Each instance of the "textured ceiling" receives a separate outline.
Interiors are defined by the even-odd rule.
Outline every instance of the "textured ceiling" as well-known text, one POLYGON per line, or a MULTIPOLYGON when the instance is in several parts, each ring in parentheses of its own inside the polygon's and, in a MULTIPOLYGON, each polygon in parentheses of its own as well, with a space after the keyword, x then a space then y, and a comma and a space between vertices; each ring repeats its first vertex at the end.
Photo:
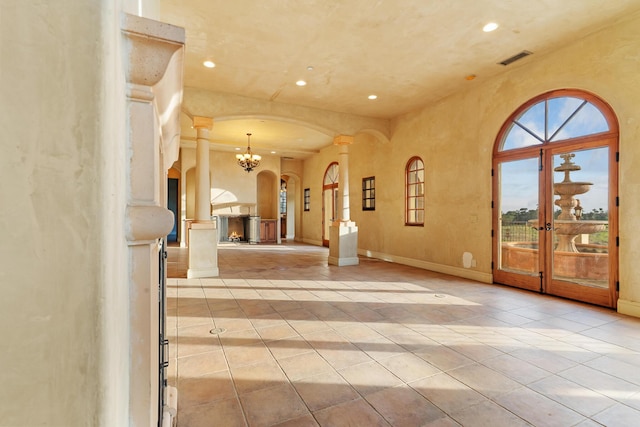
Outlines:
MULTIPOLYGON (((161 0, 161 20, 187 29, 184 86, 377 118, 394 118, 509 69, 497 63, 526 49, 534 53, 516 64, 523 64, 610 24, 612 20, 640 9, 640 0, 459 0, 455 1, 399 0, 161 0), (492 20, 501 26, 492 33, 483 33, 482 26, 492 20), (217 66, 209 70, 201 64, 211 59, 217 66), (304 88, 294 84, 299 78, 308 81, 304 88), (374 93, 379 97, 372 101, 366 97, 374 93), (464 79, 471 74, 478 76, 473 80, 464 79)), ((229 134, 219 128, 214 131, 219 141, 236 141, 257 123, 226 123, 229 134)), ((309 146, 298 151, 309 154, 330 141, 318 134, 315 140, 308 135, 309 146)), ((272 133, 284 132, 290 145, 301 141, 294 127, 286 127, 272 133)), ((277 140, 266 136, 262 140, 265 149, 284 149, 277 140)), ((264 130, 273 123, 262 121, 264 130)), ((256 142, 262 137, 254 130, 256 142)), ((306 156, 290 152, 293 157, 306 156)))

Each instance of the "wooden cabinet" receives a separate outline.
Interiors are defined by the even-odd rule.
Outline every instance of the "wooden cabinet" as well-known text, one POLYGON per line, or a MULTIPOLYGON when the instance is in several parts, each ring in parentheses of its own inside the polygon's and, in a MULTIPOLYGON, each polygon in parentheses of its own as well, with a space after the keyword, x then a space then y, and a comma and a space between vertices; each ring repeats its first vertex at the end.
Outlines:
POLYGON ((262 219, 260 223, 260 243, 275 243, 277 240, 277 219, 262 219))

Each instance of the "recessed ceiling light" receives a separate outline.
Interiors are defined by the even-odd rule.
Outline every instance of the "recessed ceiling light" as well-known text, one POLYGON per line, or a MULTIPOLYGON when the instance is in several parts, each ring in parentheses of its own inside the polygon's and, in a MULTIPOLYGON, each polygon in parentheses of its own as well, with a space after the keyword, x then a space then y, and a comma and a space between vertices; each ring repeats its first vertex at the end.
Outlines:
POLYGON ((314 67, 312 66, 308 66, 307 69, 309 71, 313 71, 314 69, 314 67))
POLYGON ((489 23, 488 23, 483 27, 483 31, 486 32, 490 32, 496 30, 499 26, 497 23, 491 22, 489 23))
POLYGON ((305 86, 307 84, 306 81, 302 80, 298 80, 296 83, 296 85, 301 86, 305 86))
POLYGON ((203 62, 203 65, 208 68, 213 68, 215 67, 215 63, 213 61, 207 60, 203 62))
POLYGON ((240 148, 238 147, 235 148, 236 151, 240 151, 240 148))
POLYGON ((373 100, 377 99, 377 95, 373 94, 372 94, 368 96, 368 99, 373 100))
POLYGON ((276 154, 276 151, 272 151, 269 153, 273 154, 276 154))

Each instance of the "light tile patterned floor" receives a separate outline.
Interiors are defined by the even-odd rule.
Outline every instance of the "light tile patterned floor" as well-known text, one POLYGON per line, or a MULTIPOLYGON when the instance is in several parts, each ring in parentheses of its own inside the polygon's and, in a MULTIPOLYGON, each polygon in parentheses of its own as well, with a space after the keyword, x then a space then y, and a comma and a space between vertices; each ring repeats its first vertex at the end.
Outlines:
MULTIPOLYGON (((178 386, 178 427, 222 426, 506 426, 640 426, 640 319, 627 317, 610 310, 502 286, 483 284, 383 261, 362 259, 359 266, 339 267, 327 266, 327 248, 296 244, 278 245, 222 245, 218 252, 220 277, 208 279, 168 279, 168 333, 170 341, 170 384, 178 386), (215 327, 224 330, 219 334, 210 333, 215 327)), ((168 276, 184 275, 187 250, 169 247, 168 276)))

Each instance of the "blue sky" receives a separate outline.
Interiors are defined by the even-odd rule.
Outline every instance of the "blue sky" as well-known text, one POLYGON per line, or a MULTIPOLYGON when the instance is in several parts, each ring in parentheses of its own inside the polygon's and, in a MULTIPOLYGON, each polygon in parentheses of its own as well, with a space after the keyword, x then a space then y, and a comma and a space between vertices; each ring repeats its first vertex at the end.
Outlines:
MULTIPOLYGON (((549 138, 575 111, 576 113, 551 141, 555 141, 606 131, 608 127, 606 120, 599 110, 589 103, 585 104, 580 110, 576 111, 583 101, 579 99, 565 97, 549 100, 548 105, 549 118, 548 129, 549 138)), ((501 192, 502 198, 500 208, 502 212, 517 210, 521 208, 536 209, 538 202, 538 177, 539 157, 530 159, 501 163, 501 192)), ((577 196, 586 212, 601 208, 608 211, 608 147, 574 152, 575 156, 572 161, 582 169, 572 173, 570 177, 573 182, 583 181, 594 184, 588 192, 577 196)), ((545 106, 543 102, 533 106, 518 118, 519 123, 541 138, 545 140, 545 106)), ((541 144, 541 142, 517 125, 514 125, 505 139, 504 148, 509 149, 541 144)), ((561 182, 564 178, 564 172, 554 172, 554 182, 561 182)), ((553 161, 554 168, 564 161, 556 154, 553 161)))
MULTIPOLYGON (((584 101, 579 99, 565 97, 549 100, 548 105, 549 116, 548 125, 549 139, 567 119, 575 112, 576 113, 551 141, 555 141, 602 132, 608 130, 608 125, 603 115, 593 104, 587 103, 578 112, 575 111, 584 101)), ((518 123, 530 130, 540 138, 545 141, 545 103, 541 102, 532 106, 517 119, 518 123)), ((505 139, 503 149, 511 149, 540 144, 541 142, 517 125, 514 125, 505 139)))

